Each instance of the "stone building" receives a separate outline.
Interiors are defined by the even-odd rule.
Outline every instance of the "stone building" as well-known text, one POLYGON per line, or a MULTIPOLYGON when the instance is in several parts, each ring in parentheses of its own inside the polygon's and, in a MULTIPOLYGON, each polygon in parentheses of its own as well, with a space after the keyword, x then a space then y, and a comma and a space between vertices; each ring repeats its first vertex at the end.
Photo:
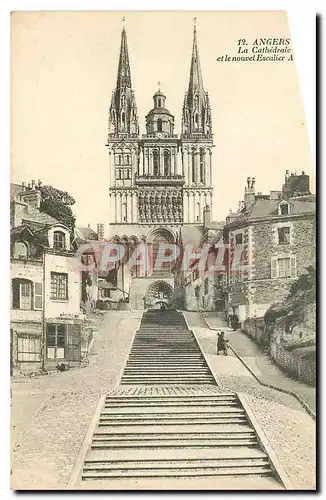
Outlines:
POLYGON ((208 95, 204 88, 199 57, 196 29, 194 27, 189 83, 182 106, 182 118, 181 135, 175 134, 173 114, 167 109, 167 99, 160 87, 153 97, 153 107, 146 115, 146 133, 141 135, 135 95, 132 85, 126 31, 123 27, 116 88, 113 92, 109 113, 109 131, 107 145, 108 150, 110 182, 109 197, 111 219, 109 240, 122 244, 125 250, 124 257, 116 270, 116 289, 120 290, 121 298, 127 295, 132 309, 140 309, 152 305, 158 300, 165 300, 170 304, 175 301, 175 282, 172 265, 156 265, 167 256, 159 252, 160 245, 174 243, 181 232, 182 240, 196 245, 201 237, 203 207, 212 205, 212 154, 213 142, 211 113, 208 95), (142 243, 147 249, 143 267, 137 264, 131 268, 127 264, 136 247, 142 243))
POLYGON ((272 191, 267 196, 255 191, 255 179, 248 178, 243 201, 239 205, 238 213, 232 213, 227 217, 224 232, 224 240, 229 249, 228 268, 228 299, 227 304, 228 312, 237 314, 241 322, 248 318, 263 317, 269 306, 276 301, 280 301, 287 296, 290 286, 297 277, 304 273, 307 267, 315 264, 315 226, 316 208, 315 195, 310 194, 309 187, 309 176, 303 172, 299 175, 291 174, 287 170, 284 184, 280 190, 272 191))
POLYGON ((224 312, 225 308, 226 260, 226 255, 224 249, 223 230, 224 222, 211 221, 211 211, 209 206, 204 208, 203 217, 203 230, 201 244, 199 249, 203 258, 193 259, 190 263, 190 267, 184 271, 184 290, 185 298, 184 302, 186 310, 195 311, 217 311, 224 312))
POLYGON ((75 261, 75 249, 73 248, 71 231, 63 224, 40 210, 41 193, 38 186, 33 181, 31 186, 11 184, 11 371, 31 372, 40 367, 51 368, 58 362, 79 363, 81 354, 81 327, 83 323, 83 317, 80 313, 81 287, 81 273, 75 261))

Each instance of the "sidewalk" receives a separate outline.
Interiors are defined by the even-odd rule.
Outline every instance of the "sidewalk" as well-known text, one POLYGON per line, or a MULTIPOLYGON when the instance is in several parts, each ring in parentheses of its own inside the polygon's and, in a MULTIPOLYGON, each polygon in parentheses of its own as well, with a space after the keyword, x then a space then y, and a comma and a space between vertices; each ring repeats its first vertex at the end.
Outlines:
POLYGON ((103 317, 94 340, 89 366, 60 373, 56 373, 38 377, 12 381, 12 411, 11 422, 14 427, 12 434, 12 470, 11 487, 15 489, 62 489, 66 486, 100 396, 115 386, 119 379, 125 361, 130 349, 133 336, 140 323, 140 315, 123 312, 108 312, 103 317))
POLYGON ((257 346, 257 344, 247 335, 240 330, 234 331, 227 327, 226 322, 216 317, 216 312, 212 313, 205 313, 204 316, 208 326, 212 329, 220 329, 224 327, 231 344, 237 353, 246 363, 257 377, 264 382, 295 393, 299 395, 308 405, 316 413, 316 388, 294 379, 289 376, 275 364, 273 360, 257 346))
MULTIPOLYGON (((290 395, 262 386, 234 353, 230 349, 228 356, 217 356, 216 351, 216 342, 217 334, 215 330, 210 330, 204 321, 201 313, 191 312, 185 312, 184 315, 189 326, 193 331, 205 354, 210 367, 220 382, 223 389, 233 391, 244 395, 255 417, 284 469, 288 475, 295 489, 311 490, 315 489, 316 459, 316 448, 315 423, 311 416, 305 411, 297 399, 290 395)), ((210 323, 214 323, 214 328, 223 329, 232 346, 234 339, 238 349, 244 354, 246 363, 251 366, 256 366, 256 345, 251 349, 251 342, 240 342, 247 337, 240 332, 234 332, 228 329, 224 321, 216 319, 210 323)), ((281 376, 287 380, 286 376, 281 372, 281 376)), ((264 354, 259 353, 259 359, 264 354)), ((260 363, 262 370, 264 366, 260 363)))

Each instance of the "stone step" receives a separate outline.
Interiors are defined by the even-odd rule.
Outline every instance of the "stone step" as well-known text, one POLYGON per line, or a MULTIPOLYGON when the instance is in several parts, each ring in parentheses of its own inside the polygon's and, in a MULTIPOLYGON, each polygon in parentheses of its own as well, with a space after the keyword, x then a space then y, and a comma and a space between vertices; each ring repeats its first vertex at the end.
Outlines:
POLYGON ((167 365, 161 364, 157 366, 146 366, 146 364, 139 364, 135 365, 132 363, 126 365, 125 370, 139 370, 139 372, 146 370, 148 373, 157 374, 161 374, 169 371, 174 374, 178 370, 182 372, 184 375, 188 375, 188 373, 197 373, 196 370, 208 370, 208 374, 210 372, 207 366, 198 364, 188 365, 183 365, 183 364, 178 367, 171 365, 167 365))
POLYGON ((197 434, 199 433, 167 434, 143 435, 137 434, 133 435, 129 434, 123 435, 114 435, 109 433, 97 432, 94 435, 93 443, 102 442, 108 442, 117 443, 126 442, 127 444, 135 442, 140 444, 158 442, 167 442, 172 443, 180 441, 189 441, 189 443, 200 441, 207 442, 209 439, 215 442, 224 441, 228 441, 232 444, 236 444, 236 441, 253 440, 255 436, 255 432, 247 433, 236 433, 232 434, 226 433, 213 433, 197 434))
POLYGON ((233 475, 271 475, 272 473, 271 469, 265 465, 260 466, 236 467, 217 468, 219 467, 193 468, 181 468, 173 470, 169 469, 163 469, 163 468, 154 470, 150 468, 141 470, 124 469, 120 469, 102 472, 84 472, 82 476, 83 480, 92 479, 97 479, 120 478, 124 475, 131 477, 179 477, 208 476, 233 475))
POLYGON ((116 415, 120 414, 141 415, 145 414, 146 415, 158 414, 163 415, 172 415, 187 414, 192 415, 198 413, 202 415, 209 414, 227 414, 231 413, 244 414, 244 410, 240 407, 218 406, 212 407, 208 406, 204 408, 200 405, 194 406, 189 407, 177 406, 171 406, 167 408, 162 406, 152 407, 143 407, 137 408, 133 407, 129 408, 121 408, 121 411, 116 411, 120 408, 109 408, 102 411, 101 415, 116 415))
POLYGON ((99 425, 115 425, 113 426, 122 425, 148 425, 152 424, 157 425, 159 420, 161 425, 194 424, 198 425, 203 424, 234 424, 246 422, 246 417, 241 415, 234 415, 230 414, 223 416, 208 416, 202 417, 199 415, 192 417, 178 416, 180 417, 162 418, 161 416, 149 418, 140 417, 142 418, 118 418, 100 417, 99 425))
POLYGON ((135 370, 134 375, 129 374, 123 375, 122 379, 125 381, 128 380, 133 381, 137 379, 142 380, 140 379, 150 378, 153 380, 161 381, 162 380, 171 381, 171 379, 177 382, 181 382, 183 380, 196 380, 201 379, 205 380, 206 378, 210 379, 209 374, 205 375, 194 374, 188 373, 173 374, 168 372, 163 374, 148 374, 148 378, 144 375, 140 374, 135 370))
POLYGON ((106 428, 102 428, 95 431, 94 435, 104 435, 116 438, 137 438, 155 437, 159 436, 164 437, 174 436, 207 437, 213 435, 235 435, 239 436, 246 435, 253 435, 255 434, 252 428, 248 425, 233 425, 208 426, 210 430, 200 427, 192 426, 194 430, 189 430, 187 425, 183 429, 179 425, 177 431, 170 426, 166 428, 165 427, 154 429, 149 427, 145 429, 141 428, 134 431, 129 430, 127 434, 123 431, 119 432, 115 429, 106 428))
MULTIPOLYGON (((242 475, 238 476, 230 475, 221 475, 217 476, 166 477, 159 477, 159 485, 160 491, 166 492, 177 491, 205 491, 209 492, 214 491, 239 491, 242 493, 246 490, 259 492, 272 490, 279 491, 285 488, 271 476, 266 475, 262 476, 258 475, 242 475)), ((148 477, 136 478, 120 477, 116 478, 85 480, 79 485, 78 489, 84 491, 115 491, 119 492, 124 491, 129 492, 140 491, 150 492, 158 490, 158 477, 148 477)))
POLYGON ((222 403, 230 401, 239 403, 236 395, 230 394, 222 394, 213 396, 209 395, 203 395, 197 396, 193 395, 189 396, 183 395, 168 395, 164 396, 160 395, 142 396, 144 395, 116 396, 107 396, 105 400, 106 403, 112 403, 120 405, 128 404, 155 405, 158 403, 165 406, 171 404, 201 404, 218 405, 222 403))
POLYGON ((94 438, 91 446, 92 449, 115 448, 125 449, 142 448, 151 448, 155 447, 164 448, 172 448, 187 447, 191 448, 198 447, 202 448, 219 447, 226 446, 224 447, 235 446, 256 446, 256 439, 247 437, 249 438, 237 439, 193 439, 177 440, 173 439, 169 440, 154 440, 129 442, 119 441, 114 441, 94 438))
POLYGON ((135 359, 133 360, 145 359, 149 361, 158 360, 162 359, 166 361, 176 362, 179 361, 196 360, 200 360, 204 359, 202 354, 200 352, 194 353, 185 353, 183 354, 175 352, 170 352, 164 351, 164 352, 156 350, 156 351, 152 353, 144 351, 136 352, 131 352, 128 359, 135 359))
MULTIPOLYGON (((123 381, 122 379, 120 385, 124 387, 125 386, 138 386, 142 385, 145 387, 152 386, 154 385, 158 387, 166 387, 168 388, 176 384, 172 381, 157 381, 149 379, 143 379, 145 380, 127 381, 129 380, 123 381)), ((177 384, 181 387, 198 386, 206 385, 210 385, 214 387, 216 383, 214 379, 208 379, 206 380, 189 380, 181 381, 177 384)))
POLYGON ((169 459, 178 460, 221 459, 246 459, 265 458, 266 454, 261 450, 259 448, 234 446, 235 447, 229 448, 225 447, 204 449, 190 448, 189 449, 181 448, 170 450, 168 456, 166 449, 154 448, 150 450, 141 448, 135 449, 133 451, 132 457, 128 456, 124 450, 111 450, 109 456, 107 450, 91 450, 86 458, 86 463, 90 461, 123 460, 132 458, 132 461, 139 462, 145 460, 153 461, 169 459))
POLYGON ((146 366, 154 366, 158 364, 163 367, 167 366, 174 367, 181 366, 183 367, 188 366, 190 367, 201 366, 201 363, 206 363, 204 358, 192 359, 167 360, 162 357, 160 359, 152 358, 150 362, 144 357, 136 358, 128 358, 127 363, 137 366, 141 365, 146 366))
POLYGON ((154 470, 162 468, 166 469, 168 467, 169 469, 190 468, 222 467, 223 468, 227 467, 260 466, 269 466, 268 459, 264 457, 257 458, 221 459, 193 459, 187 460, 169 459, 153 461, 145 460, 139 462, 135 462, 132 460, 124 460, 114 461, 110 460, 106 461, 87 461, 84 467, 84 471, 109 470, 125 469, 129 468, 136 470, 150 469, 154 470))
POLYGON ((215 416, 236 415, 245 415, 244 410, 240 407, 212 407, 214 408, 207 407, 203 410, 200 406, 187 408, 180 407, 164 409, 164 407, 158 408, 142 409, 144 408, 129 408, 121 409, 121 411, 116 411, 120 409, 106 409, 101 412, 101 417, 106 415, 119 417, 117 416, 139 416, 139 418, 150 418, 159 417, 172 418, 179 415, 193 417, 200 415, 201 416, 210 416, 217 415, 215 416))
POLYGON ((189 400, 185 400, 173 401, 173 399, 166 401, 159 400, 153 401, 139 400, 141 401, 115 401, 111 399, 105 401, 105 406, 112 407, 132 407, 139 408, 144 407, 149 408, 158 407, 162 408, 163 406, 168 408, 173 407, 189 407, 196 406, 200 405, 201 407, 212 406, 239 406, 237 399, 232 397, 225 399, 221 399, 217 401, 198 401, 197 398, 193 401, 189 400))
MULTIPOLYGON (((173 378, 167 380, 164 378, 158 378, 154 379, 148 376, 149 377, 138 378, 132 379, 128 378, 130 377, 121 379, 121 385, 149 385, 174 386, 175 382, 173 378)), ((210 384, 215 385, 214 379, 208 378, 185 378, 183 379, 178 379, 178 384, 181 386, 210 384)))

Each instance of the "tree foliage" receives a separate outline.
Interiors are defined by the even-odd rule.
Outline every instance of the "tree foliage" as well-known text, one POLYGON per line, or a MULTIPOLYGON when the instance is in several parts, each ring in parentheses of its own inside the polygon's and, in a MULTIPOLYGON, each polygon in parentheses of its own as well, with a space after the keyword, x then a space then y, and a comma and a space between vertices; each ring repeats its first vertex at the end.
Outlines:
POLYGON ((48 185, 40 186, 39 187, 41 194, 40 211, 46 213, 66 225, 69 229, 73 230, 75 226, 75 217, 71 208, 71 205, 75 204, 75 199, 68 193, 48 185))
POLYGON ((264 319, 267 330, 270 334, 274 331, 276 324, 283 327, 286 333, 291 333, 293 328, 303 322, 305 318, 305 312, 307 308, 316 301, 316 272, 313 266, 306 267, 306 273, 301 275, 291 286, 288 296, 284 301, 272 304, 272 305, 265 313, 264 319))

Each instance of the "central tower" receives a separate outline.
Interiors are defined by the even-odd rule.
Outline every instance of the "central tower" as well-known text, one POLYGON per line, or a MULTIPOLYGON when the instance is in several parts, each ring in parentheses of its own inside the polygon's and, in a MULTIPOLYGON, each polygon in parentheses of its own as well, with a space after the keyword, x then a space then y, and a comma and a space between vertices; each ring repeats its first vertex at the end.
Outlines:
POLYGON ((184 183, 182 172, 178 165, 179 143, 178 137, 174 132, 174 117, 165 106, 166 96, 159 89, 153 96, 153 107, 146 116, 146 131, 139 143, 139 153, 140 157, 139 170, 135 181, 138 188, 138 206, 140 223, 158 224, 162 225, 183 223, 183 202, 182 187, 184 183))

